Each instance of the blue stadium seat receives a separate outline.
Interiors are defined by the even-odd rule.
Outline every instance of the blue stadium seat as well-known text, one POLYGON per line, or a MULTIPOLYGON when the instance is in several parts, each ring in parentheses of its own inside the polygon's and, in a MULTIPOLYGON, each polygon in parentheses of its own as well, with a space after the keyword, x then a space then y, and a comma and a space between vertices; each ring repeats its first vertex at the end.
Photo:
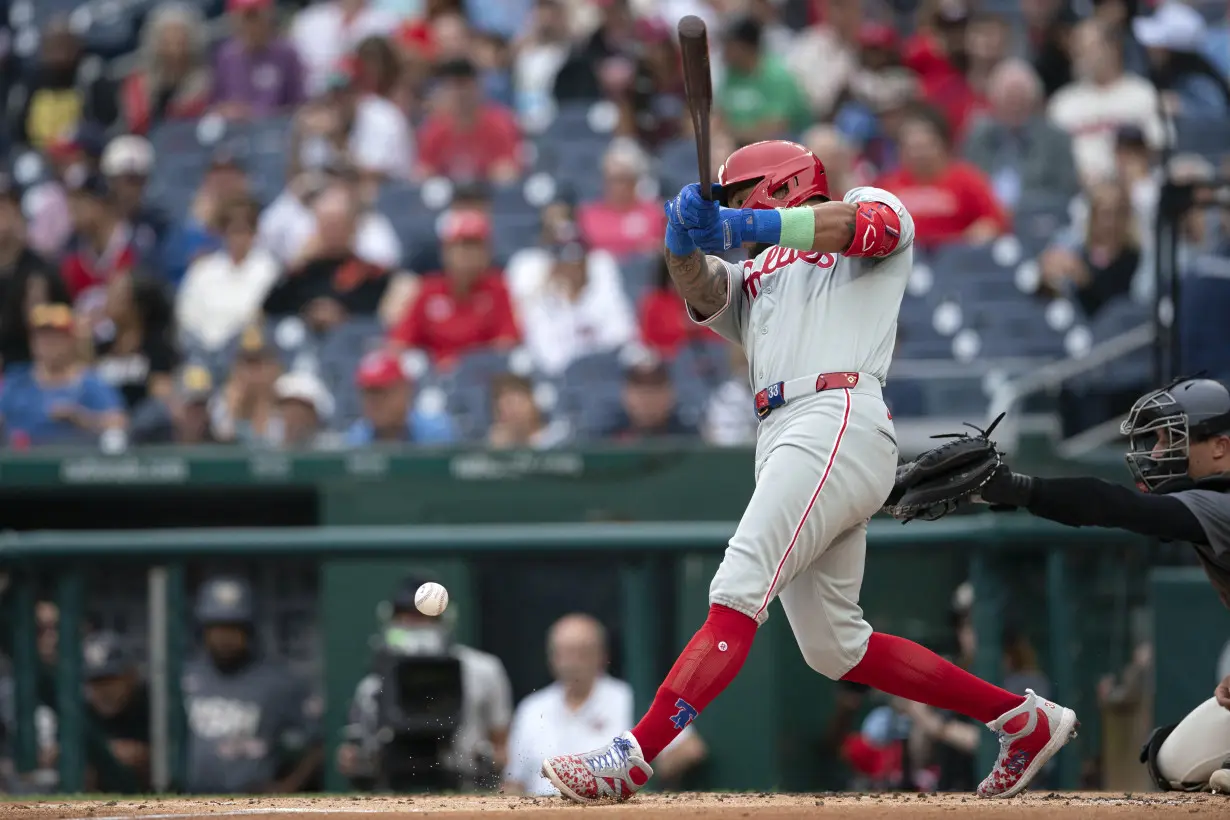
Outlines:
MULTIPOLYGON (((1126 296, 1121 296, 1107 303, 1093 316, 1089 323, 1089 327, 1095 342, 1104 340, 1118 335, 1150 322, 1151 314, 1150 308, 1136 303, 1126 296)), ((1224 317, 1220 318, 1224 323, 1224 317)))
POLYGON ((541 222, 538 213, 527 206, 519 211, 492 212, 492 249, 497 259, 503 259, 531 244, 538 235, 541 222))
POLYGON ((657 254, 651 255, 634 255, 621 258, 618 263, 626 294, 635 306, 642 296, 656 285, 656 276, 661 257, 657 254))
POLYGON ((1180 152, 1194 152, 1215 160, 1230 153, 1230 119, 1213 117, 1186 117, 1176 121, 1177 141, 1176 150, 1180 152))
POLYGON ((435 224, 438 213, 427 206, 423 201, 420 189, 415 186, 403 183, 390 182, 382 185, 377 196, 376 209, 387 216, 404 247, 408 249, 425 242, 429 243, 435 241, 435 224))
POLYGON ((580 358, 572 362, 558 381, 559 400, 557 406, 557 412, 570 421, 578 439, 592 439, 598 437, 613 424, 620 410, 620 396, 622 388, 622 367, 617 353, 602 353, 580 358))
POLYGON ((1070 203, 1066 197, 1044 196, 1023 196, 1014 209, 1014 230, 1016 235, 1029 250, 1035 251, 1050 242, 1059 231, 1069 224, 1068 207, 1070 203))
MULTIPOLYGON (((89 2, 79 4, 77 13, 83 21, 88 18, 82 37, 87 51, 108 58, 119 56, 133 51, 137 47, 140 19, 140 14, 126 4, 117 2, 89 2)), ((37 0, 39 5, 45 0, 37 0)))
POLYGON ((718 342, 715 336, 715 341, 699 341, 683 346, 670 365, 672 377, 676 382, 695 381, 711 390, 728 378, 730 374, 729 353, 726 345, 718 342))
POLYGON ((354 381, 354 377, 363 356, 380 344, 383 338, 383 327, 376 318, 354 318, 333 330, 321 339, 318 348, 319 375, 335 398, 336 408, 333 424, 340 429, 347 426, 361 415, 360 399, 354 381))
POLYGON ((557 412, 570 422, 578 440, 592 440, 600 437, 613 426, 620 412, 621 381, 616 380, 596 380, 588 383, 564 382, 560 390, 557 412))
POLYGON ((619 381, 623 369, 617 353, 599 353, 576 359, 567 367, 563 375, 563 381, 567 384, 576 383, 589 384, 606 381, 619 381))
POLYGON ((951 359, 951 339, 941 335, 933 327, 930 309, 902 310, 899 320, 895 359, 951 359))
POLYGON ((671 140, 660 147, 658 154, 658 166, 666 195, 672 195, 685 185, 696 181, 698 170, 698 161, 694 139, 690 139, 671 140))
POLYGON ((589 138, 597 136, 589 124, 590 113, 593 106, 593 102, 580 102, 563 105, 559 108, 554 118, 544 133, 544 137, 552 141, 564 141, 589 138))
POLYGON ((925 392, 917 380, 902 378, 890 378, 884 388, 885 402, 895 418, 921 417, 925 412, 925 392))
POLYGON ((461 440, 467 442, 477 442, 484 439, 490 426, 490 392, 486 384, 465 384, 458 382, 448 393, 448 412, 455 420, 461 440))
MULTIPOLYGON (((1230 279, 1221 276, 1209 275, 1205 276, 1188 276, 1183 279, 1180 295, 1180 324, 1183 371, 1190 373, 1206 371, 1211 378, 1230 379, 1230 327, 1225 320, 1230 307, 1230 279)), ((1206 260, 1207 265, 1214 260, 1206 260)))

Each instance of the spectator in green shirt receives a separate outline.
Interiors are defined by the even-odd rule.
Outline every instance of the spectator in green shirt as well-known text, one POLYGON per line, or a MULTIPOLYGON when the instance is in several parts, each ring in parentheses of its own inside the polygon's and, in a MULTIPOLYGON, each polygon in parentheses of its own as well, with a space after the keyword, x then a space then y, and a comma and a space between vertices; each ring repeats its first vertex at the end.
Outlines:
POLYGON ((752 18, 744 17, 734 20, 723 36, 723 53, 727 70, 716 101, 721 116, 726 126, 739 144, 784 137, 807 126, 810 118, 804 97, 790 72, 776 57, 762 54, 762 25, 752 18))

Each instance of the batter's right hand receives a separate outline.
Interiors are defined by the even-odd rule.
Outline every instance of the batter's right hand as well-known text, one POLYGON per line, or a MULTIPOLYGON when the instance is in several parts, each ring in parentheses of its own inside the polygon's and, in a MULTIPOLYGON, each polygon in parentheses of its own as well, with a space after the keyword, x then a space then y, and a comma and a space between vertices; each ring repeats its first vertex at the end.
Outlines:
POLYGON ((1218 704, 1224 708, 1230 711, 1230 675, 1226 676, 1215 689, 1215 698, 1218 704))
POLYGON ((669 205, 668 216, 674 226, 684 230, 709 228, 718 220, 719 206, 720 185, 712 184, 712 199, 706 200, 702 197, 700 184, 694 183, 685 186, 669 205))

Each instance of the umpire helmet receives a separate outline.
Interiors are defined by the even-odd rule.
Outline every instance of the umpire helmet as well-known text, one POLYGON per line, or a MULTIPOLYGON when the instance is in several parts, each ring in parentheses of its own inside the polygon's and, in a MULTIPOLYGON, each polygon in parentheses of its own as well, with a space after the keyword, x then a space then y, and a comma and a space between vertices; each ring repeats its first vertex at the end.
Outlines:
POLYGON ((255 619, 253 593, 250 585, 244 578, 233 576, 212 577, 201 586, 196 603, 195 616, 199 626, 224 625, 251 625, 255 619))
POLYGON ((1190 443, 1203 441, 1216 435, 1230 432, 1230 391, 1219 382, 1208 379, 1180 379, 1161 389, 1145 394, 1135 402, 1121 426, 1121 433, 1128 437, 1131 448, 1124 458, 1139 488, 1144 491, 1155 491, 1165 482, 1188 476, 1190 443))
POLYGON ((723 188, 755 182, 742 208, 770 209, 798 206, 815 197, 830 198, 824 166, 818 157, 802 145, 784 140, 769 140, 750 144, 733 152, 718 171, 718 181, 723 188), (783 188, 785 192, 784 198, 774 198, 783 188))

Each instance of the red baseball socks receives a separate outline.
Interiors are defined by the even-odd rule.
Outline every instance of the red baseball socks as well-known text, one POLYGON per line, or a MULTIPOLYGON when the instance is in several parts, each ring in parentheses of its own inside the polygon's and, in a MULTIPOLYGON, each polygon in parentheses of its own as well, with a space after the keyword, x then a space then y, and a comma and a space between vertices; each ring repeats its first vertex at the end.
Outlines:
POLYGON ((721 605, 711 605, 707 619, 682 652, 659 689, 649 710, 632 731, 641 748, 645 761, 650 762, 732 682, 744 663, 751 647, 758 624, 752 618, 721 605))

